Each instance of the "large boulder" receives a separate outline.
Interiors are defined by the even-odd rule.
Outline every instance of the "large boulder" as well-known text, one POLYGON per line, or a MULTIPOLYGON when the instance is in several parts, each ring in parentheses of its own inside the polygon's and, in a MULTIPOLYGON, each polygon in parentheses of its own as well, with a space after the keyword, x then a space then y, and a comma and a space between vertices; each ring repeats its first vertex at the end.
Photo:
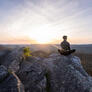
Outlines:
POLYGON ((17 72, 19 70, 21 62, 22 62, 23 56, 23 48, 18 48, 13 50, 9 53, 8 53, 6 57, 5 56, 3 63, 2 61, 2 65, 3 65, 9 69, 10 69, 14 72, 17 72))
POLYGON ((26 61, 23 61, 18 72, 17 73, 18 76, 24 85, 25 87, 25 91, 28 92, 46 92, 46 75, 45 77, 46 73, 46 68, 40 63, 43 63, 39 61, 39 58, 31 57, 26 61))
POLYGON ((22 84, 18 78, 14 73, 9 73, 5 67, 1 65, 0 68, 0 92, 24 92, 24 88, 22 84))
MULTIPOLYGON (((30 56, 32 57, 27 58, 27 60, 23 60, 22 58, 23 52, 23 48, 18 49, 14 50, 6 56, 4 61, 3 64, 4 65, 9 69, 16 73, 18 77, 19 77, 21 81, 24 85, 25 89, 26 92, 92 92, 92 78, 86 73, 81 64, 81 62, 79 58, 75 56, 69 55, 71 56, 62 56, 58 54, 53 54, 51 55, 47 58, 36 57, 30 56)), ((6 76, 5 73, 4 76, 6 76)), ((2 77, 1 78, 2 80, 2 77)))
POLYGON ((45 67, 47 67, 48 72, 47 75, 47 84, 48 92, 92 92, 92 79, 85 71, 82 66, 79 58, 75 56, 69 55, 71 56, 63 56, 56 54, 51 55, 49 58, 44 59, 43 63, 45 67))
POLYGON ((31 57, 31 56, 25 60, 23 58, 23 48, 18 48, 13 50, 5 57, 5 58, 4 62, 2 64, 10 70, 16 73, 24 85, 26 92, 45 92, 46 88, 46 78, 45 76, 46 72, 46 68, 45 70, 44 66, 42 66, 41 62, 38 62, 42 59, 35 57, 31 57))

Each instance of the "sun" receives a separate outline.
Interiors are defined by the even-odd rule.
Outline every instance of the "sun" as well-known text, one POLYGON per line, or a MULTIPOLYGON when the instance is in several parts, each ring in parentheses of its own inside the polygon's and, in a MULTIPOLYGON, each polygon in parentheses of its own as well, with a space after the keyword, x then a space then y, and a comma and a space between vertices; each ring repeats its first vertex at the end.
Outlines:
POLYGON ((30 39, 32 39, 36 41, 37 43, 42 44, 47 44, 51 42, 52 41, 52 37, 50 35, 48 31, 39 30, 41 31, 37 31, 30 34, 30 39))
POLYGON ((42 27, 38 27, 32 30, 31 30, 29 35, 30 39, 32 39, 36 41, 37 43, 42 44, 48 44, 52 42, 55 37, 55 33, 50 31, 50 28, 49 28, 45 26, 40 26, 42 27))
POLYGON ((46 44, 50 43, 49 40, 45 39, 42 39, 42 37, 38 39, 36 39, 37 43, 42 44, 46 44))

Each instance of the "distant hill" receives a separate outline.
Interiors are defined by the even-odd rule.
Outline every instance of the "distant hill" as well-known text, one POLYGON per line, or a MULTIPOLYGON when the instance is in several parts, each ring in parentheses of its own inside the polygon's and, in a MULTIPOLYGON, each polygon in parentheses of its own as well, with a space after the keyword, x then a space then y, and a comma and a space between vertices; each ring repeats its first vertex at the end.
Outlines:
POLYGON ((79 53, 92 54, 92 44, 88 44, 90 45, 72 45, 71 48, 75 48, 78 53, 79 53))
MULTIPOLYGON (((45 44, 47 45, 35 44, 27 45, 23 45, 19 44, 21 45, 0 45, 0 50, 9 49, 19 48, 29 46, 32 52, 33 51, 37 51, 41 50, 47 52, 57 52, 57 49, 61 47, 60 46, 59 44, 45 44)), ((84 45, 71 45, 71 49, 72 48, 76 49, 76 52, 81 53, 92 54, 92 44, 87 44, 89 45, 82 44, 84 45)))

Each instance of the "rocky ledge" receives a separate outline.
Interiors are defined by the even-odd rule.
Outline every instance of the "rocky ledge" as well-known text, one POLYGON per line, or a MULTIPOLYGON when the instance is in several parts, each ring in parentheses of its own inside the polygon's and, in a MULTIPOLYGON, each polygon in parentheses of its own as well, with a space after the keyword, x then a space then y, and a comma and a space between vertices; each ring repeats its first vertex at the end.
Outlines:
POLYGON ((0 69, 0 92, 24 92, 24 88, 18 77, 15 75, 15 73, 7 71, 7 69, 3 66, 1 64, 0 69))
MULTIPOLYGON (((80 60, 78 57, 70 55, 71 56, 62 56, 58 54, 52 54, 47 58, 34 57, 32 56, 30 57, 26 60, 22 60, 22 52, 21 50, 17 50, 13 51, 6 56, 5 59, 4 63, 2 63, 3 65, 9 69, 10 69, 16 73, 16 74, 23 84, 25 89, 25 92, 92 92, 92 77, 89 76, 85 70, 84 70, 80 60)), ((5 87, 9 89, 10 89, 6 82, 9 81, 10 81, 9 84, 10 86, 12 82, 13 83, 12 86, 17 84, 18 81, 16 79, 13 74, 11 75, 10 80, 8 79, 7 81, 7 79, 10 75, 6 78, 7 72, 5 74, 3 71, 3 75, 4 79, 2 77, 2 71, 0 71, 0 80, 2 80, 4 81, 0 83, 0 90, 5 87)), ((1 92, 3 92, 4 91, 0 91, 1 92)), ((5 90, 4 92, 7 92, 5 90)), ((19 86, 18 88, 20 88, 19 86)), ((15 92, 14 90, 13 92, 15 92)), ((23 92, 22 90, 21 92, 23 92)))

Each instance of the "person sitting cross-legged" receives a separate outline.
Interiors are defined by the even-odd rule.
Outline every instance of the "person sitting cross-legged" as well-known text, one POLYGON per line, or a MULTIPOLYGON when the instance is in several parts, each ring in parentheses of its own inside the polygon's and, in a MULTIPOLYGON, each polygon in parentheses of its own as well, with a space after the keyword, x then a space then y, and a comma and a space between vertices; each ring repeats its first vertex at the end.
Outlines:
POLYGON ((69 55, 75 52, 77 50, 73 49, 71 51, 70 44, 67 40, 67 36, 63 36, 63 43, 62 41, 60 45, 62 49, 60 50, 59 48, 58 51, 61 55, 66 55, 64 56, 69 55))

